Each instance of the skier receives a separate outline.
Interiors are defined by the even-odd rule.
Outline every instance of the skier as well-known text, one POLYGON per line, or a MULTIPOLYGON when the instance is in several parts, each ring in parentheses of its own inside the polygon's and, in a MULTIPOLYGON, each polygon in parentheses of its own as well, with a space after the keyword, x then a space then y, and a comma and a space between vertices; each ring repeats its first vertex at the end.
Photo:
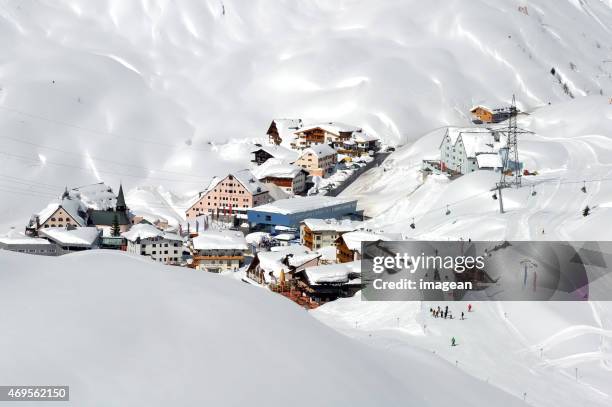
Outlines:
POLYGON ((448 315, 448 306, 445 306, 444 317, 446 319, 448 315))
POLYGON ((452 337, 451 342, 451 346, 454 346, 452 347, 456 346, 456 342, 455 337, 452 337))
POLYGON ((471 304, 468 304, 468 312, 471 312, 472 306, 471 304))
POLYGON ((461 320, 464 320, 464 312, 461 312, 461 320))

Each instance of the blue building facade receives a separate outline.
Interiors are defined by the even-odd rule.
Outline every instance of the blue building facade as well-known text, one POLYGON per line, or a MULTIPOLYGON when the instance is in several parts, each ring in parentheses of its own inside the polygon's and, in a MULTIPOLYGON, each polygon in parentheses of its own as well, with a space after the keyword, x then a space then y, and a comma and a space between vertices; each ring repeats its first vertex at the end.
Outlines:
MULTIPOLYGON (((293 198, 253 208, 248 210, 248 222, 254 229, 270 231, 274 231, 274 226, 282 226, 294 228, 298 228, 301 221, 308 218, 327 219, 333 218, 338 219, 355 215, 357 216, 357 200, 341 200, 336 203, 332 203, 326 202, 324 206, 314 207, 317 201, 313 201, 313 207, 309 208, 302 208, 294 209, 290 208, 293 198), (283 210, 282 206, 287 206, 288 210, 283 210)), ((299 199, 309 199, 307 198, 296 198, 299 199)))

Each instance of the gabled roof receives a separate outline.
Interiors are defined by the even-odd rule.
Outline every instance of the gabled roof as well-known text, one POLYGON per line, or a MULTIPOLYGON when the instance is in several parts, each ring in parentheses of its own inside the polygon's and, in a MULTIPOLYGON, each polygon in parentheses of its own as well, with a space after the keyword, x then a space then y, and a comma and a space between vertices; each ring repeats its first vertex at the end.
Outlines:
POLYGON ((351 251, 356 251, 361 253, 361 243, 364 242, 377 241, 381 240, 384 241, 403 240, 401 233, 380 233, 365 231, 352 231, 344 234, 340 237, 351 251))
POLYGON ((72 229, 62 228, 56 227, 58 228, 45 228, 40 230, 39 234, 53 242, 61 245, 65 245, 81 247, 91 247, 101 235, 101 231, 94 227, 79 227, 72 229))
POLYGON ((355 132, 360 130, 360 128, 352 125, 339 122, 326 122, 322 123, 318 123, 305 126, 299 129, 297 132, 301 132, 314 129, 316 128, 320 128, 324 130, 329 133, 337 135, 341 132, 355 132))
POLYGON ((10 246, 11 245, 48 245, 52 244, 47 240, 42 238, 37 238, 28 236, 13 229, 9 232, 4 235, 5 236, 0 236, 0 243, 10 246))
POLYGON ((448 127, 440 144, 440 147, 448 137, 450 141, 450 144, 454 146, 458 139, 461 134, 490 134, 491 130, 486 128, 478 127, 463 128, 459 127, 448 127))
POLYGON ((339 221, 335 219, 320 219, 311 218, 303 220, 303 222, 312 232, 324 231, 350 232, 356 230, 360 226, 362 222, 352 221, 348 219, 343 220, 339 221))
POLYGON ((336 155, 338 153, 332 148, 326 144, 318 144, 309 147, 303 150, 300 156, 301 157, 309 153, 311 153, 318 158, 320 158, 332 155, 336 155))
POLYGON ((225 230, 217 231, 209 230, 199 234, 198 236, 192 239, 192 247, 196 250, 221 250, 225 249, 230 250, 230 249, 239 250, 247 250, 248 248, 246 240, 242 232, 237 231, 225 230))
POLYGON ((268 192, 266 186, 259 181, 252 172, 247 169, 246 169, 228 174, 225 178, 214 177, 210 184, 204 192, 207 193, 214 189, 218 184, 230 176, 237 180, 248 192, 255 195, 258 194, 268 192))
POLYGON ((499 151, 500 148, 505 145, 505 142, 496 142, 493 135, 489 132, 485 133, 462 133, 457 141, 457 143, 461 142, 465 149, 467 157, 474 157, 480 153, 491 153, 499 151))
POLYGON ((79 226, 85 226, 85 221, 84 216, 87 209, 80 199, 69 196, 51 204, 38 213, 40 225, 48 220, 60 207, 68 213, 79 226))
POLYGON ((267 133, 269 134, 273 124, 275 126, 282 141, 282 145, 290 145, 290 143, 294 141, 295 137, 295 131, 302 127, 303 124, 302 119, 274 119, 271 123, 267 133))
POLYGON ((151 238, 158 237, 168 240, 177 241, 181 241, 184 239, 178 235, 171 233, 167 233, 161 230, 150 224, 146 223, 139 223, 141 224, 134 225, 129 231, 122 233, 122 236, 128 240, 133 242, 139 239, 147 239, 151 238))
MULTIPOLYGON (((332 264, 306 268, 304 271, 310 285, 333 284, 346 284, 354 280, 359 279, 361 275, 361 261, 355 261, 346 263, 332 264)), ((354 283, 358 283, 361 281, 357 281, 354 283)))
POLYGON ((272 145, 265 144, 260 147, 256 147, 253 151, 253 153, 260 151, 265 151, 273 157, 287 162, 291 162, 296 160, 298 156, 298 152, 282 146, 272 145))
POLYGON ((352 136, 355 141, 359 143, 369 142, 373 141, 377 141, 380 139, 379 138, 363 131, 356 131, 358 132, 353 132, 352 136))
POLYGON ((484 153, 476 155, 477 164, 479 168, 499 168, 503 167, 501 156, 497 153, 484 153))
POLYGON ((281 270, 288 272, 288 266, 283 262, 287 261, 290 266, 297 268, 321 256, 320 254, 312 251, 305 246, 297 245, 283 246, 278 250, 266 252, 261 251, 256 254, 259 261, 259 266, 264 272, 264 278, 268 283, 270 280, 270 272, 275 278, 280 278, 280 274, 281 270))
POLYGON ((245 169, 231 174, 237 181, 241 183, 244 188, 248 191, 253 194, 257 194, 267 192, 267 188, 260 182, 257 179, 249 170, 245 169))
POLYGON ((474 105, 470 110, 471 114, 479 108, 486 110, 490 112, 492 112, 494 111, 490 108, 486 106, 482 105, 474 105))
POLYGON ((252 170, 253 175, 259 179, 263 179, 267 177, 284 178, 293 179, 301 172, 305 172, 301 167, 291 164, 284 163, 283 161, 276 159, 269 159, 261 165, 252 170))

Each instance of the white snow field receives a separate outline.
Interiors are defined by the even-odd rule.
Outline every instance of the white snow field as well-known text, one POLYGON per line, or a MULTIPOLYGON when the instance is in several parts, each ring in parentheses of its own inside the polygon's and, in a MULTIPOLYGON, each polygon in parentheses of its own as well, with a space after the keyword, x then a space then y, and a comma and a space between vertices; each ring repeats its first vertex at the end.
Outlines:
POLYGON ((467 406, 520 406, 522 401, 468 374, 430 353, 416 349, 397 355, 359 343, 323 325, 293 303, 268 291, 217 275, 161 265, 118 252, 96 251, 49 258, 0 251, 0 367, 0 382, 4 385, 49 384, 70 386, 70 403, 49 403, 58 406, 237 406, 242 405, 265 406, 375 406, 441 406, 449 404, 467 406))
POLYGON ((158 0, 138 1, 104 0, 93 2, 69 0, 43 0, 27 2, 0 1, 0 214, 1 229, 21 225, 47 201, 68 186, 86 185, 101 180, 115 189, 122 180, 127 191, 138 186, 163 186, 177 194, 193 193, 204 188, 213 176, 248 166, 248 141, 262 137, 273 117, 294 117, 341 121, 360 126, 391 144, 406 143, 443 124, 468 124, 468 109, 475 103, 497 104, 509 101, 514 92, 524 110, 569 99, 550 71, 553 66, 574 97, 598 94, 611 95, 612 8, 609 1, 408 0, 364 1, 346 0, 283 2, 267 0, 158 0))
POLYGON ((610 406, 612 402, 612 302, 473 302, 473 312, 467 312, 467 303, 389 302, 362 302, 358 293, 354 298, 342 299, 326 304, 311 312, 316 318, 348 335, 381 350, 390 350, 399 355, 413 352, 415 347, 434 353, 471 375, 527 401, 529 405, 557 407, 582 405, 587 406, 610 406), (452 312, 454 319, 433 318, 428 309, 447 306, 452 312), (450 346, 452 336, 457 339, 457 347, 450 346), (466 319, 459 320, 462 310, 466 319))
POLYGON ((387 231, 400 231, 412 238, 437 240, 441 238, 483 240, 507 239, 514 240, 612 240, 612 106, 605 97, 590 96, 542 108, 519 120, 519 126, 535 133, 519 135, 519 158, 530 171, 538 171, 538 176, 522 176, 523 188, 503 190, 505 214, 499 214, 499 202, 493 199, 491 190, 500 179, 499 172, 477 171, 463 176, 451 182, 444 176, 429 176, 424 183, 420 171, 422 158, 439 159, 439 148, 445 128, 438 129, 392 154, 381 167, 373 168, 348 187, 340 196, 358 199, 358 206, 374 219, 369 224, 387 231), (582 216, 582 209, 587 205, 593 210, 588 217, 582 216), (408 228, 414 217, 416 229, 408 228), (586 184, 586 193, 580 190, 586 184), (451 213, 446 215, 447 204, 451 213))

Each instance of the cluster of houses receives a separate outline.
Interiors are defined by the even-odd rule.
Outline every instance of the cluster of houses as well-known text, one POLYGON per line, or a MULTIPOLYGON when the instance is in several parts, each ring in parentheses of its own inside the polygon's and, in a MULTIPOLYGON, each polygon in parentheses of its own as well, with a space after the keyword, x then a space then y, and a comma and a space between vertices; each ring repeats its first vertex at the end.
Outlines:
POLYGON ((84 250, 101 249, 121 250, 162 264, 177 265, 215 273, 244 271, 244 281, 265 285, 307 307, 312 307, 341 296, 351 295, 360 287, 360 238, 384 238, 370 232, 360 232, 362 216, 355 200, 306 193, 314 177, 327 177, 335 172, 338 162, 362 155, 372 155, 379 147, 378 139, 355 126, 334 122, 306 125, 301 119, 282 119, 272 121, 267 133, 269 143, 255 145, 252 154, 252 168, 233 172, 220 177, 214 177, 207 187, 196 196, 186 210, 184 225, 170 226, 167 221, 135 214, 127 207, 122 184, 116 194, 103 183, 65 190, 61 197, 31 217, 24 234, 13 231, 0 239, 0 248, 24 253, 53 256, 84 250), (254 242, 252 236, 266 236, 254 242))

